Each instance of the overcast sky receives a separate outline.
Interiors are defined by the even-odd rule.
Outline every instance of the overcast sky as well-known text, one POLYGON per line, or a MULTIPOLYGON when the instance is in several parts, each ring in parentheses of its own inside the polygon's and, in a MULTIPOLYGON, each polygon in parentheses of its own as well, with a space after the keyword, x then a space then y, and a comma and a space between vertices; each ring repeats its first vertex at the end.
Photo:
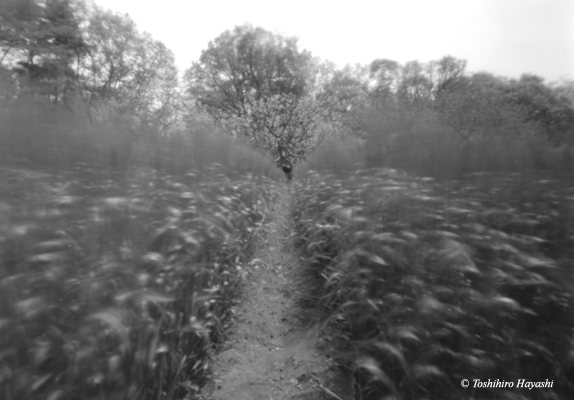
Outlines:
POLYGON ((247 22, 263 28, 299 38, 300 47, 310 50, 313 54, 335 62, 340 66, 350 63, 368 63, 377 58, 388 58, 402 63, 415 59, 425 62, 448 55, 467 60, 470 72, 486 71, 506 77, 517 78, 523 73, 532 73, 543 77, 548 81, 555 81, 561 78, 574 79, 574 0, 349 0, 345 1, 301 0, 280 1, 255 0, 94 0, 103 8, 130 14, 140 30, 145 30, 164 43, 174 52, 178 66, 183 69, 188 68, 199 56, 208 43, 224 31, 247 22))

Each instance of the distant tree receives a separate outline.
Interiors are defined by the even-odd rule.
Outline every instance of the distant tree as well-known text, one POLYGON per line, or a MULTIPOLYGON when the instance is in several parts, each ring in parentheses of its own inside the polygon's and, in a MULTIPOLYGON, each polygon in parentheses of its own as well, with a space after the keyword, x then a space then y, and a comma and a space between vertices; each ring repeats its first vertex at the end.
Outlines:
POLYGON ((202 108, 221 126, 272 156, 279 167, 286 165, 291 169, 320 143, 324 136, 325 118, 319 99, 317 81, 318 65, 309 52, 298 50, 297 40, 244 24, 222 34, 209 44, 207 49, 203 51, 199 61, 186 71, 185 77, 188 89, 202 108))
POLYGON ((489 74, 479 73, 469 77, 463 76, 449 79, 439 92, 436 102, 441 119, 450 130, 452 136, 458 140, 464 147, 468 147, 474 143, 496 137, 531 133, 533 131, 524 123, 521 109, 512 100, 508 92, 508 84, 504 81, 489 74))
POLYGON ((411 111, 418 111, 431 107, 432 97, 432 83, 426 73, 424 64, 417 61, 409 61, 402 67, 400 81, 397 92, 398 100, 402 109, 408 109, 411 111))
POLYGON ((70 0, 4 0, 0 5, 0 62, 4 67, 17 73, 21 94, 39 95, 47 98, 55 104, 63 103, 69 106, 77 89, 79 60, 87 54, 87 46, 82 35, 81 2, 70 0))
POLYGON ((126 16, 98 10, 91 16, 87 32, 87 39, 90 50, 88 56, 82 62, 82 95, 92 122, 108 120, 112 118, 111 113, 127 114, 137 108, 135 104, 137 96, 134 91, 142 91, 142 85, 148 84, 144 80, 145 72, 146 46, 133 21, 126 16))
POLYGON ((384 59, 375 59, 369 66, 370 77, 373 82, 372 92, 371 90, 372 97, 377 99, 377 103, 382 104, 386 104, 388 100, 396 95, 400 81, 403 66, 394 60, 384 59))
POLYGON ((337 127, 340 134, 345 134, 359 137, 363 137, 365 133, 363 123, 364 110, 367 104, 367 99, 369 95, 369 72, 367 67, 361 65, 347 66, 339 70, 330 64, 327 79, 323 84, 321 93, 319 97, 329 114, 329 118, 332 124, 337 127))
POLYGON ((563 80, 559 82, 552 85, 553 92, 558 96, 568 100, 574 108, 574 80, 563 80))
POLYGON ((178 122, 181 109, 181 91, 179 85, 178 72, 172 52, 161 42, 152 39, 148 36, 144 36, 142 42, 144 49, 144 57, 138 71, 134 76, 134 80, 130 83, 131 89, 128 96, 124 96, 131 104, 133 112, 138 118, 141 128, 151 133, 156 133, 164 137, 178 122))
POLYGON ((429 119, 434 111, 432 107, 432 83, 427 75, 427 66, 416 61, 410 62, 404 65, 390 59, 376 59, 369 66, 352 68, 348 67, 334 73, 328 93, 335 93, 340 116, 344 123, 341 127, 347 132, 364 140, 368 158, 378 164, 384 159, 388 159, 397 149, 397 145, 403 151, 422 143, 422 139, 414 136, 423 129, 427 129, 429 119))
POLYGON ((176 123, 179 104, 178 73, 172 52, 162 43, 154 39, 147 33, 143 34, 138 31, 134 23, 128 16, 95 9, 91 14, 85 32, 85 40, 89 49, 80 66, 81 96, 90 119, 94 123, 112 122, 123 127, 129 131, 135 132, 164 135, 176 123))
POLYGON ((536 126, 540 133, 554 145, 559 145, 565 143, 574 144, 574 107, 572 101, 565 95, 557 92, 550 87, 544 84, 544 79, 533 75, 523 75, 518 81, 511 82, 510 86, 510 90, 513 101, 520 107, 524 115, 524 121, 532 125, 536 126))
POLYGON ((464 60, 457 59, 451 56, 445 56, 438 60, 429 62, 426 68, 428 76, 432 86, 433 95, 436 97, 441 91, 447 89, 449 84, 464 76, 467 62, 464 60))
POLYGON ((140 33, 129 17, 101 10, 97 7, 89 7, 81 0, 3 0, 0 4, 0 85, 2 92, 0 99, 5 103, 19 98, 30 97, 46 99, 56 105, 63 105, 75 112, 85 110, 93 123, 110 123, 123 126, 128 130, 164 134, 176 123, 180 106, 178 73, 173 55, 161 42, 152 39, 149 35, 140 33))
POLYGON ((360 119, 366 136, 366 150, 370 160, 377 164, 383 159, 388 161, 391 157, 398 158, 403 157, 414 149, 421 146, 427 146, 428 142, 434 139, 430 133, 434 126, 436 112, 433 108, 434 95, 433 88, 434 82, 429 73, 431 65, 413 61, 409 62, 404 65, 390 59, 376 59, 370 65, 369 93, 360 119))

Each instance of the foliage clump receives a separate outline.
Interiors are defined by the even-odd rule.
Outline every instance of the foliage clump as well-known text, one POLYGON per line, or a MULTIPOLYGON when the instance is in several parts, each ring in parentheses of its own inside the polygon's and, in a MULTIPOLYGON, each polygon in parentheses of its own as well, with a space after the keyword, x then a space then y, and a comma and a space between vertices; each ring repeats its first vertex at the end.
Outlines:
POLYGON ((200 179, 191 171, 185 176, 178 177, 145 169, 132 176, 108 175, 85 166, 55 175, 5 167, 0 170, 3 196, 0 211, 0 351, 0 391, 5 399, 171 399, 196 395, 209 374, 208 346, 223 339, 223 323, 238 289, 241 266, 249 260, 260 226, 267 217, 267 179, 247 177, 243 180, 228 180, 221 168, 214 166, 200 179))
POLYGON ((573 189, 562 182, 541 179, 531 182, 516 176, 474 175, 461 182, 447 184, 382 170, 371 170, 352 174, 342 179, 311 173, 298 189, 298 199, 294 212, 301 245, 306 252, 311 268, 324 279, 323 303, 332 309, 333 317, 343 321, 354 350, 352 356, 359 399, 391 398, 395 399, 416 398, 449 399, 494 398, 570 398, 574 393, 573 333, 574 283, 571 261, 574 226, 570 202, 573 189), (529 391, 525 389, 467 389, 460 386, 461 379, 497 380, 512 382, 554 380, 553 387, 529 391))

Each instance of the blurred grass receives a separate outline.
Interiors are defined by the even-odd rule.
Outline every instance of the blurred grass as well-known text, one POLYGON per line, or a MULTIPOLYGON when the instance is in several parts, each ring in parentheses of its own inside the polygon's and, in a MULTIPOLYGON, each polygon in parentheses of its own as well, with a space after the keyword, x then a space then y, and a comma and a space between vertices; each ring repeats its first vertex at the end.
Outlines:
POLYGON ((145 171, 122 182, 99 176, 93 169, 83 168, 78 171, 52 175, 2 168, 3 199, 0 205, 0 329, 2 333, 0 379, 1 391, 5 399, 130 398, 174 398, 195 393, 209 372, 207 354, 209 343, 223 339, 222 323, 240 282, 238 272, 251 255, 260 226, 268 217, 268 178, 247 177, 242 180, 228 180, 220 168, 215 168, 202 181, 190 176, 181 180, 168 175, 154 177, 145 171))
POLYGON ((224 339, 224 323, 241 282, 241 267, 249 260, 264 222, 269 219, 275 178, 281 175, 263 157, 231 140, 202 130, 166 139, 135 138, 120 127, 93 127, 72 116, 38 108, 4 111, 0 115, 0 341, 0 399, 196 399, 201 386, 209 377, 209 346, 224 339))
POLYGON ((132 129, 128 121, 113 121, 95 126, 88 123, 87 118, 47 104, 24 102, 0 109, 0 159, 3 164, 57 172, 70 169, 81 165, 112 173, 133 173, 142 168, 147 168, 173 175, 184 175, 191 169, 197 174, 201 174, 216 164, 222 167, 226 176, 241 177, 245 174, 262 175, 277 179, 281 174, 268 159, 248 146, 219 132, 212 126, 205 124, 175 129, 168 135, 163 136, 156 132, 132 129))
POLYGON ((553 147, 543 138, 533 136, 493 138, 465 147, 436 132, 422 130, 412 137, 400 137, 384 151, 374 138, 368 138, 363 144, 368 167, 384 167, 398 169, 420 176, 428 176, 443 180, 463 179, 469 174, 481 172, 494 173, 551 174, 566 179, 574 178, 574 149, 570 146, 553 147))
POLYGON ((335 173, 343 173, 359 169, 365 166, 366 161, 363 146, 360 140, 355 138, 340 136, 341 137, 332 136, 328 136, 319 148, 307 159, 303 161, 296 171, 299 174, 303 174, 308 171, 326 172, 335 173))
POLYGON ((372 169, 350 173, 343 177, 323 172, 310 172, 297 189, 297 202, 293 210, 299 241, 315 274, 323 277, 322 303, 332 309, 332 319, 339 322, 353 346, 350 354, 340 354, 340 362, 351 365, 355 372, 357 399, 460 399, 483 398, 512 399, 565 399, 574 396, 574 272, 572 262, 574 243, 574 187, 570 181, 515 174, 474 174, 457 181, 436 181, 431 178, 417 178, 391 170, 372 169), (553 388, 530 390, 465 389, 460 386, 460 379, 502 380, 516 382, 518 378, 530 381, 554 380, 553 388))
MULTIPOLYGON (((133 130, 126 124, 88 125, 82 117, 36 104, 24 104, 0 112, 0 397, 8 399, 193 399, 209 375, 208 344, 223 339, 223 324, 241 280, 241 270, 251 253, 278 193, 274 185, 283 176, 267 158, 203 124, 163 137, 133 130)), ((574 194, 571 149, 550 149, 535 140, 485 143, 466 151, 444 142, 397 142, 385 153, 370 140, 331 138, 296 170, 296 203, 293 210, 300 243, 314 272, 324 283, 322 299, 353 344, 353 351, 338 358, 354 368, 358 399, 572 398, 574 369, 573 319, 574 194), (472 391, 459 387, 462 379, 555 380, 552 390, 472 391), (432 178, 417 178, 394 170, 362 169, 366 166, 389 166, 432 178)))

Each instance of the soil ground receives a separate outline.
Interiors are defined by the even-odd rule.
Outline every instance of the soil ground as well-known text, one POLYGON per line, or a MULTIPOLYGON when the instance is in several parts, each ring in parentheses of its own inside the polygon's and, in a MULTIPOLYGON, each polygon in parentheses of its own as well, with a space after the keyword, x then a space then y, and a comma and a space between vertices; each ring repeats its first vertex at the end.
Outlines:
POLYGON ((253 260, 244 272, 244 285, 242 295, 234 313, 234 319, 226 341, 214 357, 212 382, 204 389, 203 398, 213 400, 309 400, 330 399, 349 400, 353 398, 351 375, 337 366, 334 358, 340 354, 345 344, 324 321, 325 314, 309 296, 313 288, 297 250, 293 243, 294 235, 289 210, 294 188, 288 185, 279 188, 279 200, 275 205, 274 218, 266 223, 260 244, 253 260))

